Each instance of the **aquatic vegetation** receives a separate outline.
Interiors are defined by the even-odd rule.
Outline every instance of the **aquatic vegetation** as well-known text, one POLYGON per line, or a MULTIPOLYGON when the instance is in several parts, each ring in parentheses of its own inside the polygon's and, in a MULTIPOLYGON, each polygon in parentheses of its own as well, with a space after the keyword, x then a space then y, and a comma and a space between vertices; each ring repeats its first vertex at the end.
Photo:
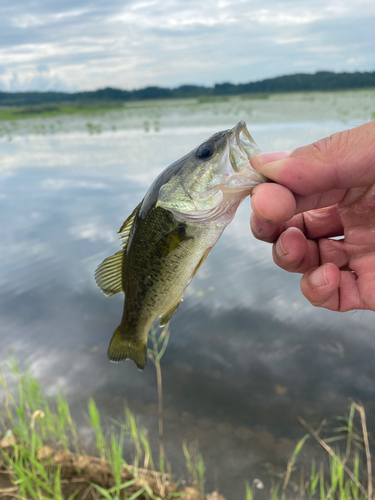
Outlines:
POLYGON ((204 489, 205 481, 205 468, 203 458, 198 448, 198 444, 196 442, 188 446, 184 440, 183 445, 183 449, 186 461, 187 468, 190 475, 191 480, 192 484, 196 487, 203 497, 205 493, 205 487, 204 489))
POLYGON ((211 103, 215 103, 219 102, 219 103, 223 102, 227 102, 229 101, 229 97, 227 96, 203 96, 198 98, 198 103, 200 104, 211 103))
POLYGON ((157 379, 158 403, 158 416, 159 438, 159 464, 160 470, 164 472, 165 466, 165 456, 163 436, 163 397, 162 382, 161 359, 164 354, 168 344, 170 336, 169 321, 158 336, 156 328, 152 328, 150 332, 150 338, 152 347, 147 349, 147 356, 153 363, 156 369, 157 379))
POLYGON ((259 93, 255 94, 242 94, 241 97, 242 100, 267 100, 270 96, 270 94, 268 93, 259 93))
POLYGON ((90 135, 96 134, 100 134, 102 130, 101 125, 99 124, 94 124, 90 122, 87 122, 86 125, 88 131, 90 135))
POLYGON ((328 474, 322 462, 318 470, 314 460, 311 461, 310 474, 306 477, 303 469, 301 467, 299 484, 295 483, 291 486, 294 493, 298 492, 299 498, 307 498, 311 499, 318 498, 330 500, 338 499, 342 500, 373 499, 372 457, 370 452, 369 439, 366 423, 365 411, 362 405, 352 402, 348 418, 336 417, 340 422, 340 427, 334 429, 336 435, 323 439, 320 435, 325 424, 324 420, 316 431, 301 418, 299 419, 309 432, 297 443, 291 458, 288 462, 285 477, 281 489, 280 500, 286 500, 292 472, 299 454, 308 438, 313 437, 321 446, 327 454, 329 461, 329 467, 328 474), (346 444, 345 450, 341 450, 338 446, 334 449, 329 443, 337 443, 344 440, 346 444), (359 415, 361 428, 357 429, 354 424, 355 412, 359 415), (366 464, 365 471, 360 470, 359 464, 364 460, 366 464))
POLYGON ((119 107, 118 103, 113 102, 109 102, 103 105, 92 104, 86 105, 79 104, 75 105, 58 104, 53 105, 16 106, 4 108, 0 108, 0 120, 15 120, 31 118, 38 116, 45 117, 81 114, 91 115, 100 114, 110 109, 117 109, 122 108, 122 104, 119 107))
POLYGON ((268 123, 287 123, 299 121, 346 120, 365 120, 374 119, 375 89, 321 92, 264 93, 236 95, 232 96, 203 96, 199 98, 135 101, 124 103, 113 102, 85 104, 64 104, 0 108, 0 136, 12 135, 85 132, 91 135, 106 131, 123 130, 138 130, 146 132, 158 132, 169 128, 184 127, 198 127, 203 124, 210 126, 221 124, 224 128, 241 120, 247 120, 257 124, 268 123), (10 131, 5 132, 4 126, 10 131))
MULTIPOLYGON (((89 399, 87 420, 91 431, 93 445, 99 458, 85 454, 66 399, 59 394, 50 398, 46 397, 37 381, 28 370, 20 371, 15 358, 2 363, 0 380, 3 390, 3 398, 0 424, 4 433, 0 441, 0 448, 3 458, 2 466, 4 478, 9 477, 10 481, 1 492, 16 498, 42 500, 102 499, 112 500, 159 499, 168 499, 182 496, 191 500, 203 500, 205 484, 205 465, 196 443, 182 445, 190 480, 195 488, 188 488, 185 492, 172 482, 170 473, 156 470, 147 433, 129 410, 125 407, 124 420, 115 422, 105 431, 94 399, 89 399), (133 449, 133 459, 131 463, 124 458, 124 453, 130 442, 133 449)), ((301 419, 308 432, 298 442, 287 465, 283 480, 272 484, 268 498, 272 500, 284 500, 294 498, 351 500, 374 499, 372 469, 372 457, 363 406, 353 402, 348 417, 337 418, 339 425, 329 437, 323 439, 324 421, 316 430, 301 419), (329 459, 328 468, 312 459, 308 473, 298 463, 298 458, 307 440, 314 438, 325 450, 329 459), (340 450, 336 444, 341 441, 345 441, 345 448, 340 450), (359 424, 354 421, 359 418, 359 424)), ((168 341, 168 332, 164 329, 164 336, 151 336, 153 345, 149 352, 150 358, 159 365, 168 341)), ((265 487, 259 478, 245 484, 244 499, 251 500, 257 496, 257 491, 265 487)), ((206 495, 207 500, 222 497, 206 495)))
POLYGON ((2 465, 11 481, 5 491, 12 496, 24 499, 51 499, 58 500, 78 498, 94 499, 101 498, 114 500, 122 498, 130 500, 163 498, 167 499, 181 495, 176 484, 171 482, 171 474, 155 470, 147 434, 126 407, 123 422, 114 422, 109 431, 104 433, 98 409, 93 399, 88 402, 88 421, 97 453, 101 457, 87 456, 78 442, 77 426, 72 419, 66 398, 58 394, 52 398, 46 397, 37 381, 28 370, 21 372, 15 359, 10 359, 1 365, 0 380, 3 390, 3 402, 0 423, 4 433, 0 443, 0 448, 3 458, 2 465), (125 437, 129 438, 134 448, 132 464, 124 459, 125 437), (14 380, 18 384, 15 391, 14 380), (9 378, 13 379, 11 383, 7 382, 9 378), (95 491, 101 496, 95 495, 95 491))

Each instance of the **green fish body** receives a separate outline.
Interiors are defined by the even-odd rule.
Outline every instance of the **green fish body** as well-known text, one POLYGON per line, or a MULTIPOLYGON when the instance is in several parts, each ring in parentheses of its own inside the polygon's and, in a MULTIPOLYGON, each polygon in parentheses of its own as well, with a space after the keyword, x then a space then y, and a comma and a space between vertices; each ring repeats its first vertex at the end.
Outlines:
POLYGON ((160 326, 167 324, 179 305, 185 290, 226 227, 233 218, 241 201, 250 194, 255 185, 268 180, 251 168, 249 159, 260 152, 247 130, 245 122, 239 122, 233 129, 215 134, 197 148, 162 172, 149 189, 144 198, 119 230, 124 249, 104 260, 95 273, 95 278, 99 287, 108 296, 121 292, 125 293, 124 311, 121 323, 114 333, 108 351, 109 360, 117 362, 131 358, 141 370, 145 367, 147 356, 147 343, 148 333, 155 320, 160 316, 160 326))

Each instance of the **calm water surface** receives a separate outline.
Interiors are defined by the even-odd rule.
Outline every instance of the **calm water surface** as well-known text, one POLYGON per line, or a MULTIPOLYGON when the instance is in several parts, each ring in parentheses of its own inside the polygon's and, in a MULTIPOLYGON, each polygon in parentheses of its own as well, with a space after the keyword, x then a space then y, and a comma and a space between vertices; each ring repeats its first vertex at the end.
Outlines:
MULTIPOLYGON (((87 435, 83 415, 88 397, 93 395, 104 417, 122 418, 125 401, 146 427, 157 452, 157 399, 155 370, 150 362, 143 373, 131 363, 111 364, 106 357, 108 343, 122 316, 123 296, 106 298, 97 287, 92 276, 99 262, 120 249, 116 231, 142 198, 153 179, 162 170, 218 130, 233 127, 238 119, 245 119, 252 135, 263 151, 291 149, 370 119, 368 114, 348 111, 344 121, 336 111, 329 114, 323 102, 324 119, 319 120, 315 109, 303 121, 303 108, 295 119, 284 111, 267 122, 256 118, 256 103, 252 103, 252 113, 231 110, 215 106, 184 116, 182 111, 171 125, 160 110, 157 126, 141 126, 149 116, 143 107, 138 127, 125 126, 116 116, 102 118, 115 125, 105 127, 100 134, 89 135, 82 125, 69 128, 68 120, 61 119, 54 134, 41 133, 33 121, 22 123, 0 138, 0 208, 2 239, 0 285, 0 344, 3 357, 14 348, 22 362, 27 362, 50 395, 57 389, 66 393, 80 424, 82 440, 87 435)), ((186 475, 181 441, 198 441, 207 469, 207 492, 217 488, 228 498, 244 498, 244 482, 259 478, 267 482, 284 471, 296 441, 305 433, 297 417, 316 425, 324 418, 347 413, 348 398, 362 399, 367 410, 370 430, 374 430, 375 390, 375 338, 373 313, 363 312, 340 314, 313 308, 299 292, 299 276, 289 275, 273 265, 270 246, 254 239, 249 230, 250 207, 248 198, 191 284, 180 307, 171 322, 171 340, 162 361, 164 390, 166 452, 175 475, 186 475)), ((306 456, 314 452, 311 445, 306 446, 306 456)), ((368 100, 375 110, 374 95, 368 100)), ((363 108, 367 100, 361 96, 363 108)))

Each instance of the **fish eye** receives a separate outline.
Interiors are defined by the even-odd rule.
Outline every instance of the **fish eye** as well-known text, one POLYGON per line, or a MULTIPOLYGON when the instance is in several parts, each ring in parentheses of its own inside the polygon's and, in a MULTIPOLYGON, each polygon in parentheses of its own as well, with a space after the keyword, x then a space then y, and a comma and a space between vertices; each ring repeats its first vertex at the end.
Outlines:
POLYGON ((213 146, 209 143, 205 143, 200 146, 199 147, 196 153, 197 158, 202 159, 208 159, 212 157, 214 152, 214 150, 213 146))

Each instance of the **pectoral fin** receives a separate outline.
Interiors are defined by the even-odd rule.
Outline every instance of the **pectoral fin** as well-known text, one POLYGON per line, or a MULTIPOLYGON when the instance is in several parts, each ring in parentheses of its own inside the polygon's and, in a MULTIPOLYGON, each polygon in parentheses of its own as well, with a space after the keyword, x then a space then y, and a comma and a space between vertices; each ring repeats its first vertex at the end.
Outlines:
POLYGON ((186 231, 186 224, 180 223, 178 227, 164 235, 157 241, 153 250, 156 257, 162 258, 166 257, 185 241, 189 240, 193 238, 192 236, 187 236, 186 231))

